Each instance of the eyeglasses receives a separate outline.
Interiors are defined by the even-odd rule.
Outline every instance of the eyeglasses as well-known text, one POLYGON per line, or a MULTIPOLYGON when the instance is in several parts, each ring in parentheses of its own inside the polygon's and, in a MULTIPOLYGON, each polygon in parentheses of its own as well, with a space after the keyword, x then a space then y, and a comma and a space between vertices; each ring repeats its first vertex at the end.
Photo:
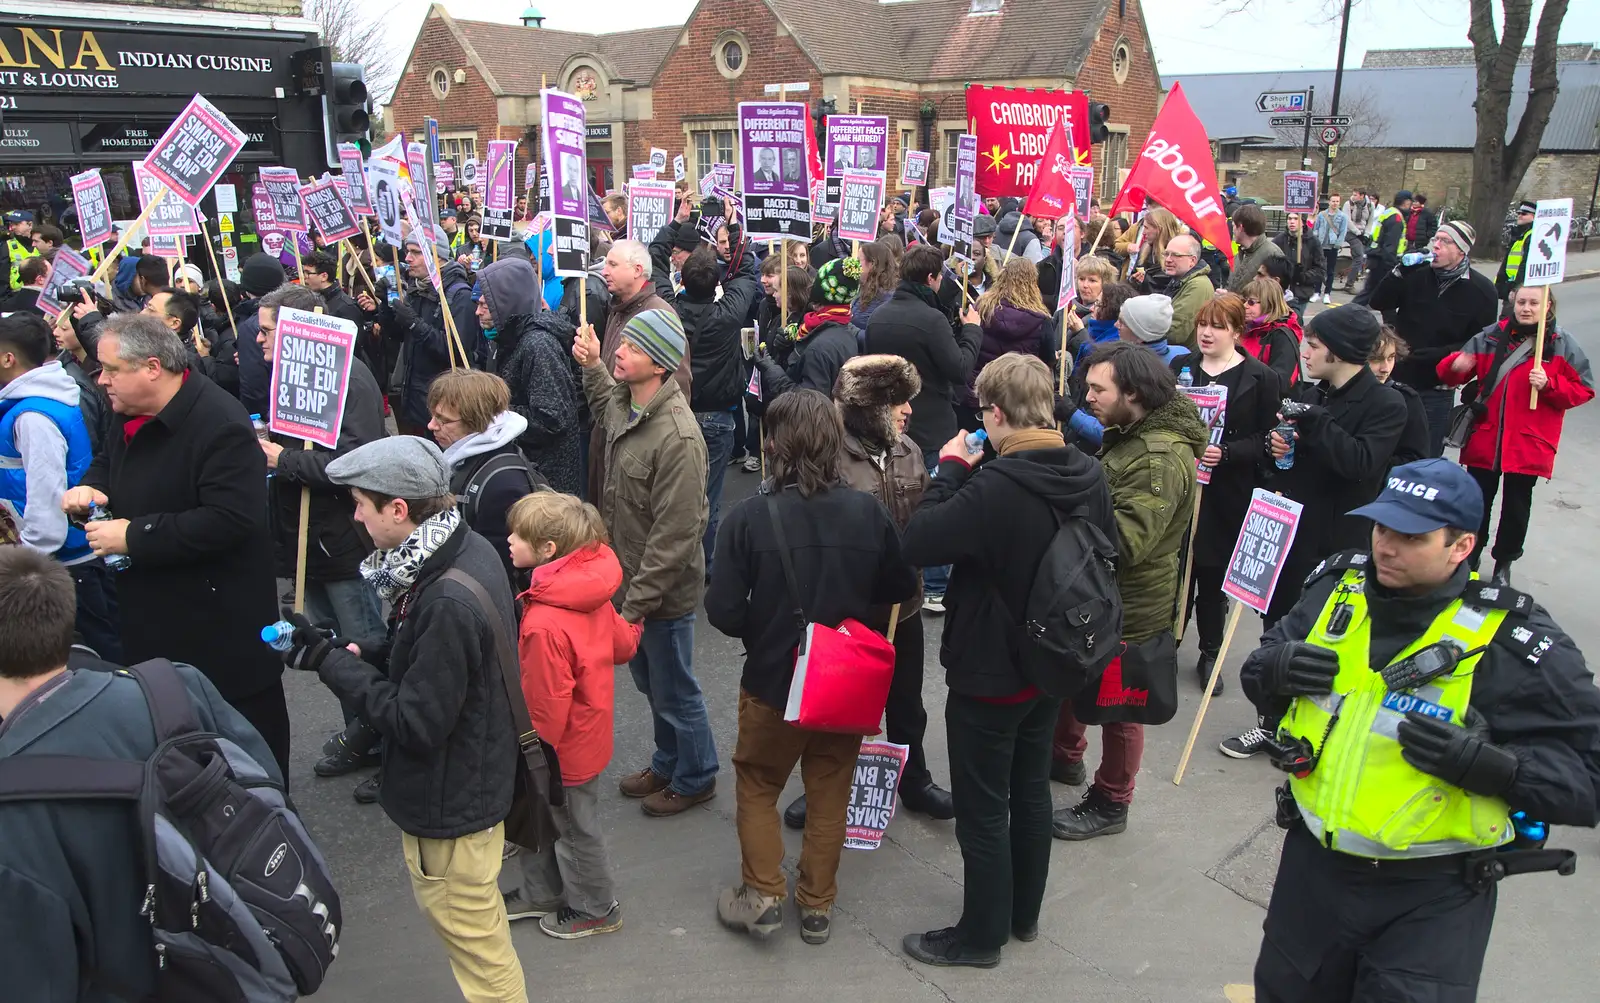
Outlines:
POLYGON ((1163 253, 1163 258, 1193 258, 1198 256, 1194 254, 1182 252, 1176 252, 1168 250, 1163 253))
POLYGON ((1261 304, 1260 299, 1251 298, 1247 298, 1245 302, 1247 306, 1260 306, 1261 304))

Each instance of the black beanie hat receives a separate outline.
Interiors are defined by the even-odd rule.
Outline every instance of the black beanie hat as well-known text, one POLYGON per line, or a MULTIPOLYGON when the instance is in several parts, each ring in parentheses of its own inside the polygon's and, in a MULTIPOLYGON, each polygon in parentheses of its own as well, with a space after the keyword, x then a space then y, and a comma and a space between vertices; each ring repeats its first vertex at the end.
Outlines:
POLYGON ((694 252, 703 242, 700 234, 694 226, 687 224, 681 224, 673 241, 673 249, 694 252))
MULTIPOLYGON (((240 285, 246 293, 259 298, 282 286, 286 280, 286 273, 282 264, 276 257, 266 252, 258 252, 246 260, 241 270, 240 285)), ((292 233, 289 239, 296 239, 292 233)))
POLYGON ((1366 307, 1353 304, 1347 304, 1324 310, 1312 317, 1307 327, 1307 334, 1321 342, 1331 353, 1342 361, 1365 364, 1381 332, 1381 323, 1376 313, 1366 307))

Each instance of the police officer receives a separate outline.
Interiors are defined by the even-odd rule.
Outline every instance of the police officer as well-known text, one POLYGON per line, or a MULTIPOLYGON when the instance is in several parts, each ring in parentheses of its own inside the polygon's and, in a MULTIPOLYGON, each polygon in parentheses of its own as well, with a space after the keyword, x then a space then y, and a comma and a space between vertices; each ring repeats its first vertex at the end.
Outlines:
POLYGON ((1522 200, 1518 205, 1516 217, 1517 223, 1500 269, 1495 276, 1496 294, 1501 301, 1508 300, 1512 292, 1524 283, 1527 246, 1535 217, 1536 203, 1531 200, 1522 200))
POLYGON ((33 212, 26 210, 13 210, 5 213, 4 219, 10 234, 4 245, 9 266, 9 291, 14 292, 21 287, 20 266, 25 259, 39 255, 33 246, 32 233, 32 225, 35 218, 33 212))
POLYGON ((1466 564, 1482 514, 1482 494, 1464 468, 1435 457, 1395 467, 1379 499, 1350 513, 1374 520, 1370 551, 1342 551, 1317 568, 1294 609, 1266 633, 1241 670, 1244 692, 1265 715, 1286 709, 1273 760, 1291 776, 1279 794, 1279 824, 1288 829, 1254 976, 1259 1003, 1406 1000, 1464 1003, 1475 999, 1501 876, 1537 870, 1572 871, 1570 851, 1522 848, 1543 845, 1536 822, 1595 826, 1600 782, 1600 695, 1576 645, 1528 595, 1478 580, 1466 564))
POLYGON ((1368 234, 1370 242, 1368 256, 1370 260, 1365 285, 1352 302, 1365 306, 1371 299, 1379 283, 1400 261, 1407 249, 1406 229, 1413 198, 1411 191, 1402 190, 1397 192, 1392 206, 1374 214, 1368 234))

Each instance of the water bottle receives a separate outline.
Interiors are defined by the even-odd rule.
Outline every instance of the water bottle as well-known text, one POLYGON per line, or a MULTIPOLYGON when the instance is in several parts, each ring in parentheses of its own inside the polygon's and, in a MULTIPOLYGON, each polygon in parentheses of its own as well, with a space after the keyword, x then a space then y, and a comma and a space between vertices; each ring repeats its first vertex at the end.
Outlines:
POLYGON ((261 640, 278 652, 288 652, 292 647, 292 635, 295 628, 293 624, 285 620, 280 620, 262 628, 260 632, 261 640))
POLYGON ((1274 461, 1277 468, 1283 470, 1291 469, 1294 464, 1296 440, 1297 433, 1293 424, 1288 421, 1282 421, 1271 430, 1288 443, 1288 451, 1281 457, 1277 457, 1274 461))
POLYGON ((250 416, 252 425, 256 436, 259 440, 268 441, 270 432, 269 425, 260 414, 251 414, 250 416))
MULTIPOLYGON (((131 566, 131 558, 125 554, 109 554, 104 557, 104 563, 109 570, 116 572, 125 571, 131 566)), ((106 507, 97 504, 92 505, 88 522, 109 521, 113 519, 111 512, 106 507)))
POLYGON ((1403 266, 1413 266, 1425 262, 1432 262, 1435 258, 1431 251, 1425 252, 1413 251, 1405 254, 1400 259, 1403 266))
POLYGON ((1181 387, 1194 387, 1194 380, 1189 367, 1185 366, 1181 370, 1177 378, 1177 385, 1181 387))
POLYGON ((984 443, 988 440, 987 432, 983 428, 968 434, 965 438, 965 443, 967 448, 970 453, 977 453, 982 451, 984 443))

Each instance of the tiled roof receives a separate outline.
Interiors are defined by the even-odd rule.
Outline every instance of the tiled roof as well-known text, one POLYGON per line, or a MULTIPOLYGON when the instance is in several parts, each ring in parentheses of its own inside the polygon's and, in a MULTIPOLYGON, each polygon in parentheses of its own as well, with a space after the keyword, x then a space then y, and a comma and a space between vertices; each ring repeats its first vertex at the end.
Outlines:
POLYGON ((824 74, 862 74, 917 82, 1028 77, 1074 77, 1086 56, 1105 0, 1003 0, 993 12, 973 13, 972 0, 901 0, 887 3, 876 0, 766 0, 824 74))
POLYGON ((503 24, 454 19, 454 23, 486 65, 503 94, 530 95, 538 93, 542 74, 553 84, 566 61, 577 53, 592 53, 599 57, 616 78, 648 83, 683 28, 677 25, 603 34, 589 34, 503 24))
MULTIPOLYGON (((1362 68, 1386 68, 1410 66, 1475 66, 1474 50, 1470 47, 1447 47, 1443 48, 1367 49, 1362 62, 1362 68)), ((1559 62, 1591 60, 1597 58, 1593 43, 1557 44, 1555 57, 1559 62)), ((1525 46, 1519 58, 1519 63, 1531 63, 1533 46, 1525 46)))

